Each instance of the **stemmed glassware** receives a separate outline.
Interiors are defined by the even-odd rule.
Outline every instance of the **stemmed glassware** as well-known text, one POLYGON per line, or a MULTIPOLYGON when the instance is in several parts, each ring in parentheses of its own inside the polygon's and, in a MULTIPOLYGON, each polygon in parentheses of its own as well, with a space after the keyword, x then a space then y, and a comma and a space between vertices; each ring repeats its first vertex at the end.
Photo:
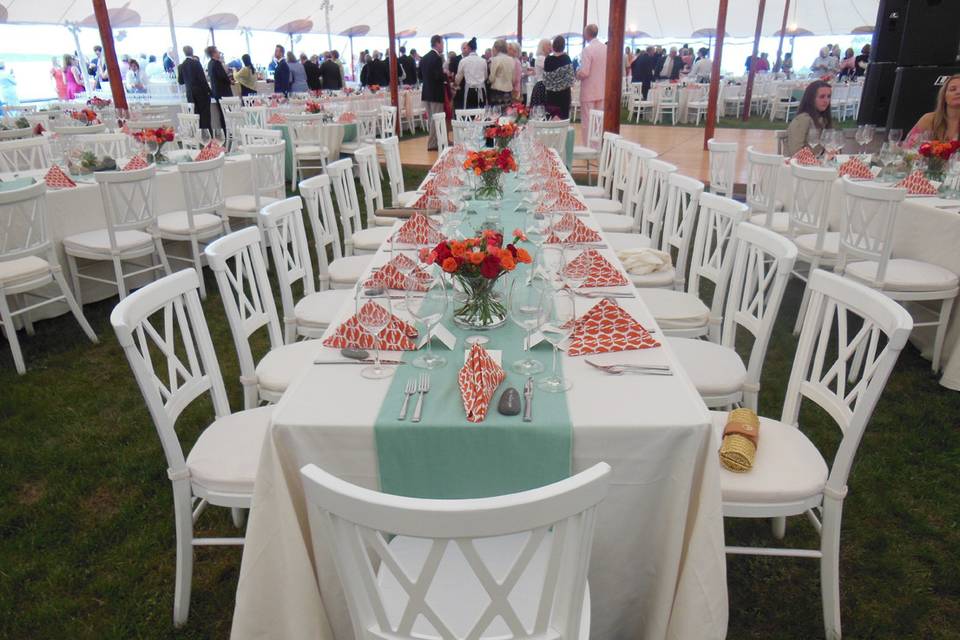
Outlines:
POLYGON ((874 137, 875 131, 875 125, 862 125, 858 127, 855 136, 855 140, 860 147, 860 156, 864 156, 865 147, 871 143, 874 137))
POLYGON ((566 289, 559 289, 543 301, 546 307, 543 322, 540 329, 545 338, 554 346, 552 374, 540 380, 537 386, 542 390, 548 392, 562 392, 568 390, 572 387, 572 383, 560 375, 558 369, 558 353, 560 346, 566 343, 570 336, 576 319, 575 302, 572 292, 566 289))
POLYGON ((809 127, 806 138, 806 144, 812 151, 816 152, 816 148, 821 145, 821 132, 818 128, 814 127, 809 127))
POLYGON ((362 376, 369 379, 382 379, 392 376, 394 371, 381 365, 380 358, 380 340, 379 335, 388 325, 392 317, 390 298, 386 289, 378 287, 365 287, 361 285, 357 290, 356 299, 356 318, 363 329, 373 337, 375 352, 375 364, 364 368, 361 372, 362 376))
POLYGON ((888 167, 896 162, 899 154, 896 143, 886 142, 882 146, 879 155, 880 162, 883 168, 880 175, 884 177, 884 181, 893 181, 889 174, 888 167))
POLYGON ((845 141, 844 133, 840 130, 825 130, 821 137, 822 145, 826 151, 829 159, 833 163, 838 164, 837 154, 841 151, 844 145, 845 141))
POLYGON ((155 140, 147 140, 145 144, 146 150, 149 155, 150 161, 156 163, 156 155, 159 149, 159 143, 155 140))
POLYGON ((563 275, 563 271, 565 264, 563 247, 558 244, 544 244, 538 253, 535 263, 536 272, 548 282, 552 288, 559 289, 564 286, 563 275))
MULTIPOLYGON (((538 278, 529 279, 523 278, 513 278, 509 295, 510 317, 525 332, 524 347, 525 352, 529 351, 530 340, 532 332, 544 322, 545 300, 550 294, 549 288, 544 281, 538 278)), ((511 368, 516 372, 526 376, 542 372, 544 368, 540 362, 528 356, 512 363, 511 368)))
POLYGON ((895 145, 899 144, 902 139, 903 135, 902 129, 893 128, 888 130, 888 140, 891 144, 895 145))
POLYGON ((200 144, 204 147, 210 142, 211 138, 211 134, 209 129, 200 129, 200 144))
POLYGON ((433 328, 441 321, 449 304, 449 294, 446 282, 442 276, 436 276, 430 283, 426 291, 417 291, 408 278, 409 285, 405 293, 406 309, 414 319, 424 325, 427 337, 427 353, 417 357, 412 363, 416 368, 433 369, 444 366, 447 362, 446 358, 433 352, 431 336, 433 328))
POLYGON ((589 276, 589 267, 583 262, 578 262, 574 259, 570 259, 571 253, 569 249, 564 249, 564 265, 560 273, 561 279, 564 285, 570 289, 575 290, 583 286, 589 276))
POLYGON ((214 133, 214 138, 218 143, 221 148, 223 148, 225 144, 225 135, 223 129, 216 129, 214 133))

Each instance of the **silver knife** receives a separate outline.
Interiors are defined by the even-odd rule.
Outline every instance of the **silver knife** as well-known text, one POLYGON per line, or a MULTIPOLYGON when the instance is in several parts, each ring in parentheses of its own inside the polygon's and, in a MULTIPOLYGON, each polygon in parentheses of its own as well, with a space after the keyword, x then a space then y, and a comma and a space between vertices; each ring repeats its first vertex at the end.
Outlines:
POLYGON ((524 387, 524 393, 525 403, 524 412, 522 420, 525 422, 532 422, 532 408, 533 390, 534 384, 532 376, 528 377, 524 387))

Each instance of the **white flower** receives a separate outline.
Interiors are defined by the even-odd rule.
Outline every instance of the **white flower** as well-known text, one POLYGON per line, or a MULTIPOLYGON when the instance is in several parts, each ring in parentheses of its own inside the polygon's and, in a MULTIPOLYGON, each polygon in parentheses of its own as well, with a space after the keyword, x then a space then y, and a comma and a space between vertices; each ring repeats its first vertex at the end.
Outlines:
POLYGON ((503 125, 508 124, 512 122, 512 118, 505 116, 503 116, 499 118, 498 123, 499 125, 503 125))

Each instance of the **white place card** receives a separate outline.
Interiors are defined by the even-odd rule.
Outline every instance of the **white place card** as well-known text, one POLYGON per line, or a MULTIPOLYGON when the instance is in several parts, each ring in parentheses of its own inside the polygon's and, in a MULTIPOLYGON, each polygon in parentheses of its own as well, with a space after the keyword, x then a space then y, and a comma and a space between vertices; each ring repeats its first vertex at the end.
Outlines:
MULTIPOLYGON (((455 347, 457 340, 453 334, 441 324, 437 324, 432 330, 429 335, 434 339, 439 340, 440 343, 450 351, 455 347)), ((425 331, 418 339, 417 348, 419 349, 426 346, 428 337, 425 331)))

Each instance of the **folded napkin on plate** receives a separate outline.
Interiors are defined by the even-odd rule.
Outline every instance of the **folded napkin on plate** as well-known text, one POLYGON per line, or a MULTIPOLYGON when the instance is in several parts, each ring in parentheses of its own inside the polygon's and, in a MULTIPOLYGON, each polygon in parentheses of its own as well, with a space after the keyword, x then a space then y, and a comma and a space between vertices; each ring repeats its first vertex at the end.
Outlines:
POLYGON ((505 378, 505 372, 488 354, 481 344, 473 344, 466 357, 465 363, 458 375, 458 381, 468 422, 482 422, 486 417, 490 402, 497 388, 505 378))
POLYGON ((848 176, 852 179, 870 180, 874 179, 874 175, 870 169, 870 167, 857 157, 852 157, 843 163, 839 168, 839 176, 848 176))
POLYGON ((537 208, 537 212, 562 211, 587 211, 586 205, 570 192, 559 191, 554 194, 547 194, 545 199, 537 208))
POLYGON ((441 213, 439 209, 417 209, 410 207, 386 207, 388 208, 376 209, 374 213, 375 217, 388 217, 402 219, 408 219, 418 214, 429 216, 441 213))
POLYGON ((66 175, 58 165, 52 165, 44 177, 44 180, 48 188, 52 189, 75 188, 77 185, 70 177, 66 175))
POLYGON ((606 298, 601 300, 582 316, 576 320, 568 342, 567 355, 574 356, 660 347, 660 343, 627 312, 620 307, 614 300, 606 298))
POLYGON ((742 473, 750 470, 755 459, 758 440, 760 423, 757 415, 753 410, 746 408, 740 408, 729 412, 723 435, 722 442, 719 452, 720 461, 723 467, 733 472, 742 473))
POLYGON ((441 242, 444 238, 443 234, 437 229, 435 224, 426 216, 420 213, 414 215, 406 222, 401 227, 396 233, 394 239, 405 244, 435 244, 441 242))
POLYGON ((194 159, 194 161, 206 161, 215 159, 225 151, 218 141, 211 141, 202 149, 200 151, 194 159))
POLYGON ((896 188, 905 188, 910 195, 936 195, 938 192, 937 188, 928 180, 926 179, 921 171, 916 170, 895 185, 896 188))
POLYGON ((287 121, 283 115, 279 113, 274 113, 268 118, 267 123, 270 124, 285 124, 287 121))
POLYGON ((451 172, 442 172, 437 174, 424 185, 424 191, 427 191, 431 187, 435 189, 453 186, 459 186, 463 185, 463 180, 459 177, 451 172))
POLYGON ((356 122, 356 115, 351 112, 345 112, 340 115, 338 119, 338 123, 348 124, 356 122))
POLYGON ((134 156, 123 166, 122 171, 131 171, 143 169, 149 166, 145 159, 140 155, 138 154, 134 156))
MULTIPOLYGON (((418 331, 393 315, 387 325, 378 335, 376 344, 373 336, 363 328, 355 314, 338 327, 334 333, 323 341, 323 345, 334 348, 343 348, 352 347, 365 349, 400 350, 416 350, 416 345, 412 337, 416 337, 418 331)), ((385 313, 387 312, 373 302, 369 302, 361 309, 361 313, 385 313)))
POLYGON ((405 256, 399 256, 371 274, 370 278, 363 285, 367 287, 383 287, 389 289, 426 291, 433 278, 430 274, 415 268, 406 275, 402 271, 397 261, 401 258, 413 262, 405 256))
POLYGON ((634 275, 645 275, 669 269, 672 265, 672 260, 670 254, 662 251, 650 248, 641 248, 637 249, 628 249, 617 252, 617 256, 620 260, 627 272, 634 275))
POLYGON ((628 284, 627 280, 620 271, 595 249, 587 249, 567 265, 566 269, 585 266, 588 270, 588 276, 581 288, 612 286, 619 286, 628 284))
POLYGON ((450 200, 442 199, 435 195, 423 193, 416 201, 410 205, 410 208, 424 210, 434 209, 446 212, 456 211, 456 206, 450 200))
POLYGON ((791 160, 796 160, 798 164, 805 166, 813 166, 821 164, 809 147, 804 146, 791 157, 791 160))
MULTIPOLYGON (((596 231, 590 228, 579 219, 573 213, 568 213, 564 217, 558 224, 563 225, 572 223, 575 227, 565 242, 572 243, 586 243, 601 242, 602 238, 596 231), (574 218, 570 222, 568 218, 574 218)), ((555 234, 551 233, 546 239, 546 243, 553 244, 561 243, 559 239, 555 234)))

